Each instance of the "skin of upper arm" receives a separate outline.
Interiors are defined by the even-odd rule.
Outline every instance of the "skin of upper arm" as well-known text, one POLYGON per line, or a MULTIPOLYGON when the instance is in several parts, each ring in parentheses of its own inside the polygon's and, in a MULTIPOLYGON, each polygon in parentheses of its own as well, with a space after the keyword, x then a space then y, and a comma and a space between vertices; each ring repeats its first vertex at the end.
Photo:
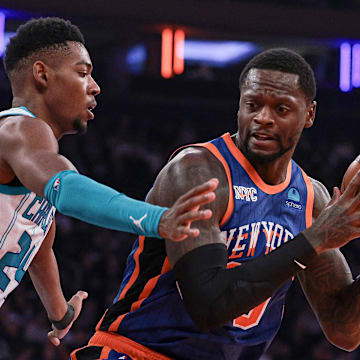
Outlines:
POLYGON ((66 158, 58 154, 58 144, 51 129, 45 122, 38 118, 20 117, 8 118, 0 127, 0 158, 3 163, 7 164, 9 168, 25 187, 43 197, 43 191, 46 184, 53 175, 63 170, 76 170, 73 164, 66 158))
POLYGON ((212 203, 202 206, 212 210, 213 216, 208 220, 194 222, 193 226, 199 228, 200 232, 199 236, 195 238, 188 238, 180 242, 174 242, 166 239, 166 249, 169 260, 172 267, 184 255, 190 251, 205 244, 223 242, 219 226, 219 222, 226 210, 229 194, 227 177, 223 166, 218 159, 205 148, 197 147, 191 147, 183 150, 162 169, 157 178, 153 188, 148 196, 147 201, 158 205, 170 207, 183 194, 195 186, 215 177, 219 179, 219 185, 215 192, 216 198, 212 203))
POLYGON ((41 245, 39 250, 33 260, 29 267, 29 270, 33 270, 37 267, 41 268, 42 260, 47 256, 52 253, 52 249, 55 237, 56 228, 55 221, 54 219, 49 230, 46 236, 41 245))
MULTIPOLYGON (((321 325, 325 332, 331 332, 333 325, 333 315, 338 303, 337 299, 342 289, 349 285, 353 282, 351 271, 343 255, 339 249, 332 249, 317 256, 312 262, 305 271, 300 272, 298 275, 301 285, 308 300, 319 320, 321 325)), ((313 179, 311 179, 314 189, 314 206, 313 217, 315 221, 321 211, 327 204, 330 200, 330 196, 324 185, 313 179)))

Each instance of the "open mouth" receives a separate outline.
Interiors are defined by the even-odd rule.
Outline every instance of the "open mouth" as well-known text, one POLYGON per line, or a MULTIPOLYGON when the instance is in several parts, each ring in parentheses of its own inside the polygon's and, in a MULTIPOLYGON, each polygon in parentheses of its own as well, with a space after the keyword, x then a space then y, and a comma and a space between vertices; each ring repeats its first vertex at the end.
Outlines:
POLYGON ((275 139, 271 136, 266 134, 255 133, 251 135, 257 140, 262 141, 266 141, 273 140, 275 139))

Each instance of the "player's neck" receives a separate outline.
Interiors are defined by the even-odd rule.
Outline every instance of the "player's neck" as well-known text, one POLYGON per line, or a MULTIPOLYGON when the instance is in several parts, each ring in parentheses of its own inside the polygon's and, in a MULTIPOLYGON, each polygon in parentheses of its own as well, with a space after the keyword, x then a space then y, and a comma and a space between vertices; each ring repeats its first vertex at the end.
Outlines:
POLYGON ((256 171, 265 183, 271 185, 278 185, 286 180, 287 172, 289 163, 291 159, 291 155, 285 154, 282 157, 268 163, 260 163, 262 164, 251 162, 252 166, 254 167, 256 171))

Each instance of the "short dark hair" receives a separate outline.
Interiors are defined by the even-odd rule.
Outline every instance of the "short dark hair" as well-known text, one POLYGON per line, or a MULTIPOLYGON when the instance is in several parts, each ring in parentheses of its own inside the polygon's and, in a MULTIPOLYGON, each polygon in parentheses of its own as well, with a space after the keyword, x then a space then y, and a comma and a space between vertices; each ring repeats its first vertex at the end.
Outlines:
POLYGON ((240 93, 248 74, 251 69, 256 69, 277 70, 286 73, 290 73, 299 75, 300 88, 309 102, 313 101, 316 95, 316 83, 314 73, 311 67, 301 55, 287 48, 276 48, 263 51, 250 60, 241 73, 239 80, 240 93))
POLYGON ((8 73, 13 70, 20 61, 39 51, 50 50, 55 50, 63 48, 69 49, 65 41, 76 41, 85 44, 85 41, 80 29, 69 21, 56 17, 49 17, 45 18, 32 19, 19 27, 15 35, 11 38, 6 50, 4 58, 4 64, 6 72, 8 73))

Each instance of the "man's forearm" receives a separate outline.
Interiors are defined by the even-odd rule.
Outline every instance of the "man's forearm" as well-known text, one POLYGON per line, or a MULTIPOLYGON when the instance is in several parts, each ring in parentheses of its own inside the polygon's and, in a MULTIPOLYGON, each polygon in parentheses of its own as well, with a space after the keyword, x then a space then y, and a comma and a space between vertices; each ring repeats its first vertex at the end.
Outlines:
POLYGON ((56 259, 52 249, 47 252, 42 252, 40 257, 36 256, 29 268, 29 273, 34 286, 48 315, 48 318, 54 320, 61 320, 68 309, 68 306, 63 294, 61 287, 59 274, 56 259))
POLYGON ((360 342, 360 282, 358 278, 354 281, 349 267, 344 257, 338 249, 323 253, 316 257, 307 270, 298 274, 298 276, 307 298, 317 316, 325 335, 331 343, 345 350, 351 350, 357 347, 360 342))

